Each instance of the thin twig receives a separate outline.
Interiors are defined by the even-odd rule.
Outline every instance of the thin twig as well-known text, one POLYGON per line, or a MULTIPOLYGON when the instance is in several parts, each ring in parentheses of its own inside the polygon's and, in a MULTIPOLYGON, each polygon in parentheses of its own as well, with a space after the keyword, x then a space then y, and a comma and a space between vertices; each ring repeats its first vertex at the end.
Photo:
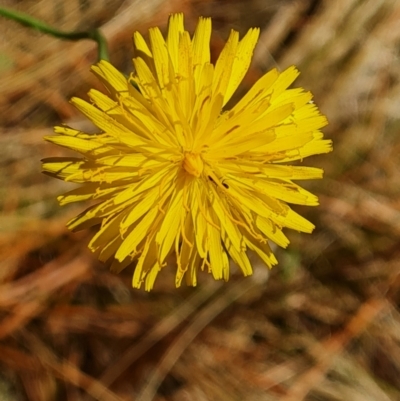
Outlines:
POLYGON ((123 353, 121 358, 109 366, 102 374, 100 379, 104 385, 109 386, 127 369, 141 356, 155 344, 178 326, 189 316, 211 297, 212 297, 221 285, 221 282, 210 282, 206 286, 201 288, 197 291, 190 298, 177 308, 173 310, 170 314, 159 323, 140 341, 135 343, 123 353))
POLYGON ((206 306, 198 313, 194 316, 191 323, 178 337, 168 350, 157 367, 153 371, 149 379, 143 388, 138 398, 139 401, 149 401, 153 400, 158 388, 168 373, 172 368, 182 354, 202 330, 216 317, 239 298, 250 290, 260 285, 254 279, 245 278, 228 287, 224 287, 224 291, 213 301, 206 306))
POLYGON ((98 29, 94 29, 86 31, 77 31, 67 32, 58 30, 42 21, 22 12, 5 7, 0 7, 0 16, 13 20, 23 25, 59 39, 66 40, 76 41, 84 39, 90 39, 95 41, 98 45, 98 59, 109 60, 107 42, 105 38, 98 29))
POLYGON ((310 351, 313 356, 317 358, 317 364, 299 377, 295 383, 289 390, 286 396, 282 397, 281 401, 302 401, 313 388, 324 378, 325 374, 335 361, 335 357, 339 355, 351 340, 360 335, 366 328, 376 317, 382 311, 390 305, 385 299, 371 299, 364 303, 350 320, 343 330, 323 343, 318 343, 314 349, 310 351))
POLYGON ((103 401, 122 401, 122 399, 106 387, 99 381, 87 374, 83 372, 76 366, 66 360, 59 360, 46 346, 37 336, 24 330, 22 334, 27 344, 31 350, 37 357, 43 365, 53 371, 53 373, 66 382, 74 385, 84 390, 92 397, 96 400, 103 401))

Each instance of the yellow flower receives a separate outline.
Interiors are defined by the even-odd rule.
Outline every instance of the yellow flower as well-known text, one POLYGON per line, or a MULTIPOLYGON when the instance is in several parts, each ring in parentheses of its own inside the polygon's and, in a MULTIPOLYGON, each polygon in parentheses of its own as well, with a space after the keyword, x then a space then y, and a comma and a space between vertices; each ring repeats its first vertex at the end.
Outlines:
POLYGON ((200 18, 193 39, 184 29, 183 14, 171 15, 166 41, 158 28, 149 29, 150 47, 137 31, 134 36, 137 57, 133 60, 135 71, 128 79, 105 60, 91 68, 108 90, 108 96, 96 90, 89 91, 91 103, 74 97, 71 102, 98 127, 99 133, 90 134, 65 126, 55 128, 56 136, 45 137, 49 141, 81 153, 83 158, 44 159, 43 171, 64 180, 84 185, 58 198, 61 204, 92 199, 99 201, 67 224, 72 230, 101 225, 88 246, 93 252, 98 251, 100 261, 112 261, 112 270, 118 271, 135 262, 133 286, 139 288, 144 282, 146 290, 152 290, 157 273, 165 266, 170 255, 176 258, 176 286, 180 286, 184 275, 189 285, 196 285, 198 269, 206 269, 216 279, 229 280, 230 257, 246 276, 252 274, 252 267, 247 256, 247 250, 253 251, 270 267, 278 263, 269 246, 269 240, 284 248, 290 243, 282 231, 284 227, 309 233, 315 226, 293 211, 287 204, 318 205, 317 197, 291 181, 322 178, 322 169, 288 165, 284 163, 331 151, 331 142, 323 139, 320 129, 328 122, 311 101, 312 95, 300 88, 287 89, 299 74, 295 67, 291 67, 281 73, 274 69, 260 78, 243 98, 229 110, 223 109, 247 72, 259 34, 259 29, 251 29, 240 41, 238 32, 232 31, 215 65, 210 62, 211 19, 200 18))

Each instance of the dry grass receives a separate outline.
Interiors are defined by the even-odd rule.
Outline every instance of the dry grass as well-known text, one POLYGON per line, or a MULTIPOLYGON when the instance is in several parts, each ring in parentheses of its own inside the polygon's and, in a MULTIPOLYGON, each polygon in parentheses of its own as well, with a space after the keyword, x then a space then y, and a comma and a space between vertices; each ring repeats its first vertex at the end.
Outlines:
POLYGON ((152 294, 131 290, 129 271, 117 276, 106 271, 85 248, 90 232, 70 234, 64 224, 81 207, 59 208, 54 197, 69 186, 40 174, 40 158, 61 155, 62 151, 41 141, 55 123, 68 120, 84 125, 67 101, 71 95, 83 96, 90 87, 98 85, 87 71, 96 56, 91 42, 65 43, 29 31, 10 22, 0 24, 0 168, 0 400, 20 400, 189 401, 194 400, 317 401, 373 401, 400 400, 400 168, 400 116, 400 65, 397 46, 400 40, 400 3, 395 0, 254 0, 248 1, 226 0, 141 0, 53 2, 49 0, 18 2, 10 0, 1 3, 27 11, 65 29, 101 26, 110 43, 114 63, 128 72, 131 58, 130 35, 135 28, 144 32, 151 25, 164 24, 171 11, 185 11, 188 26, 193 28, 198 15, 214 16, 213 50, 217 54, 230 28, 244 31, 255 24, 263 30, 253 66, 245 81, 248 86, 269 67, 296 64, 303 73, 298 83, 313 91, 316 101, 331 122, 325 133, 334 140, 335 153, 311 161, 326 170, 326 179, 308 186, 321 197, 321 206, 315 209, 297 208, 319 227, 312 236, 292 234, 290 249, 278 252, 279 266, 268 276, 261 266, 251 278, 234 277, 228 284, 216 283, 203 276, 198 288, 173 289, 173 272, 162 273, 152 294))

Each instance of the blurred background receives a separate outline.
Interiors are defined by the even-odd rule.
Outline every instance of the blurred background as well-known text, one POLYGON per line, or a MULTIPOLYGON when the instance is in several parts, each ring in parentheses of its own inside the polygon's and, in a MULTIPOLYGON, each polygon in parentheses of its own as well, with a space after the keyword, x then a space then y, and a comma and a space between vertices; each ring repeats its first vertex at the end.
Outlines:
POLYGON ((251 27, 261 27, 261 35, 251 68, 241 88, 247 90, 266 70, 296 64, 302 73, 296 84, 314 92, 316 102, 331 124, 323 131, 334 143, 334 153, 305 159, 305 165, 324 167, 326 178, 305 185, 319 195, 321 204, 318 208, 293 207, 318 226, 312 235, 288 233, 292 242, 287 250, 277 250, 279 265, 270 272, 256 263, 254 276, 244 279, 236 272, 228 283, 214 283, 207 274, 200 274, 198 288, 174 288, 174 269, 162 271, 152 293, 131 289, 132 269, 114 276, 86 248, 92 232, 69 233, 64 224, 86 205, 59 208, 55 197, 72 186, 41 174, 40 158, 66 155, 65 151, 41 140, 60 122, 83 127, 87 124, 67 100, 72 96, 84 97, 91 87, 101 88, 88 69, 96 60, 96 45, 90 41, 62 42, 1 18, 0 28, 0 401, 102 400, 107 401, 183 401, 200 400, 301 401, 381 401, 400 400, 400 168, 400 0, 70 0, 0 0, 0 5, 19 9, 66 31, 99 27, 108 40, 112 62, 125 73, 131 72, 132 47, 131 39, 134 29, 144 33, 155 24, 165 29, 170 12, 185 12, 186 28, 192 33, 199 16, 213 16, 212 53, 216 58, 232 28, 243 34, 251 27))

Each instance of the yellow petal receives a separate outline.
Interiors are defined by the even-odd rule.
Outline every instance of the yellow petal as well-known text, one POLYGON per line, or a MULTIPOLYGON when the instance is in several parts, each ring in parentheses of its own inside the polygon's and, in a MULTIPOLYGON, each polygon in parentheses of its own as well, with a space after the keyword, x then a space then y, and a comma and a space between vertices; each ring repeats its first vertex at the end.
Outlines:
POLYGON ((102 111, 98 109, 94 106, 78 98, 72 98, 71 103, 75 106, 85 115, 98 127, 103 131, 107 133, 112 136, 118 140, 123 141, 124 145, 130 146, 134 148, 141 145, 145 145, 147 142, 138 136, 134 135, 130 132, 122 125, 117 122, 109 116, 102 111))
POLYGON ((145 287, 146 291, 153 289, 154 281, 160 269, 156 256, 156 248, 153 235, 150 235, 146 240, 144 248, 138 260, 134 273, 132 281, 132 286, 135 288, 140 288, 144 280, 146 282, 145 287))
POLYGON ((222 238, 224 242, 224 244, 229 254, 234 262, 239 266, 242 271, 243 275, 246 276, 252 275, 253 272, 251 264, 245 252, 245 251, 238 252, 232 245, 229 239, 226 234, 227 233, 222 232, 222 238))
POLYGON ((247 237, 245 235, 245 242, 249 249, 257 253, 257 254, 269 268, 271 268, 278 263, 272 251, 267 243, 256 242, 251 240, 247 237))
POLYGON ((210 202, 211 202, 211 206, 217 217, 220 224, 224 229, 233 245, 237 251, 241 251, 243 247, 242 246, 242 236, 237 226, 233 223, 232 218, 230 218, 228 214, 229 206, 223 199, 216 191, 214 187, 212 190, 212 196, 210 202))
POLYGON ((77 158, 47 158, 49 159, 44 159, 42 164, 42 168, 44 172, 49 173, 56 176, 57 178, 64 179, 80 171, 87 163, 77 158))
POLYGON ((182 206, 182 198, 183 196, 182 185, 180 189, 178 184, 178 188, 174 194, 172 194, 170 203, 167 208, 166 213, 159 231, 157 232, 156 239, 156 243, 160 246, 159 255, 159 263, 163 263, 166 257, 171 250, 173 244, 176 236, 179 230, 181 223, 181 219, 184 218, 185 213, 182 206))
POLYGON ((98 232, 94 235, 90 242, 88 246, 93 252, 102 247, 106 246, 115 239, 118 235, 118 231, 119 225, 123 217, 123 214, 118 214, 106 224, 102 225, 98 232))
POLYGON ((204 206, 206 201, 204 192, 200 190, 195 184, 193 190, 191 209, 195 233, 195 237, 197 249, 199 254, 202 259, 206 258, 207 222, 205 217, 204 206))
POLYGON ((263 216, 256 216, 256 222, 257 228, 262 232, 265 237, 271 240, 278 245, 284 248, 288 247, 289 241, 283 233, 280 228, 275 225, 273 221, 263 216))
POLYGON ((182 239, 180 250, 178 245, 178 249, 176 253, 177 267, 176 276, 175 281, 176 287, 180 287, 183 278, 193 262, 193 259, 195 259, 197 254, 195 245, 194 230, 193 221, 190 215, 187 215, 185 221, 182 225, 181 230, 182 239), (182 238, 184 234, 185 238, 182 238))
POLYGON ((179 57, 179 44, 181 35, 184 31, 184 18, 183 13, 178 13, 176 14, 172 14, 169 18, 168 30, 167 45, 169 55, 172 63, 174 67, 175 71, 178 71, 180 62, 179 57))
POLYGON ((69 203, 92 199, 100 199, 104 197, 108 197, 123 190, 123 186, 119 186, 99 185, 97 182, 92 184, 88 184, 82 187, 77 188, 62 195, 57 197, 57 199, 62 206, 69 203))
POLYGON ((237 50, 236 55, 233 62, 231 76, 229 80, 228 86, 224 98, 224 105, 227 103, 241 82, 249 68, 255 46, 258 40, 260 30, 257 28, 251 28, 244 37, 239 43, 237 50))
POLYGON ((188 32, 184 32, 180 35, 179 46, 179 52, 178 56, 179 60, 178 69, 177 84, 179 89, 180 101, 185 118, 188 122, 194 106, 195 96, 195 89, 193 74, 193 57, 190 38, 188 32))
POLYGON ((158 83, 161 89, 171 81, 170 76, 170 61, 167 46, 163 37, 160 30, 156 27, 149 30, 150 42, 154 60, 155 67, 157 75, 158 83))
POLYGON ((281 95, 294 81, 298 76, 299 72, 295 66, 291 66, 287 68, 287 69, 280 73, 278 77, 274 83, 272 88, 271 99, 272 103, 278 99, 281 95))
POLYGON ((197 80, 196 72, 205 64, 210 62, 210 48, 211 26, 211 18, 204 18, 200 17, 194 35, 192 43, 193 53, 193 62, 195 70, 195 79, 197 80))
POLYGON ((115 96, 116 94, 121 95, 128 95, 128 87, 127 80, 123 74, 119 71, 109 62, 104 60, 100 60, 99 62, 91 67, 91 69, 94 73, 101 81, 107 88, 111 94, 115 96))
MULTIPOLYGON (((143 55, 147 56, 147 57, 152 59, 153 56, 146 42, 143 37, 140 33, 136 31, 133 35, 133 39, 136 50, 137 54, 138 52, 138 57, 140 57, 144 58, 143 55)), ((149 59, 145 60, 148 61, 148 60, 149 59)))
POLYGON ((87 156, 109 152, 111 147, 107 146, 104 146, 104 144, 93 139, 83 139, 74 137, 64 136, 58 135, 60 136, 51 136, 45 137, 46 141, 53 143, 66 148, 77 151, 87 156))
POLYGON ((219 280, 226 277, 226 272, 229 267, 228 264, 228 260, 225 252, 222 247, 221 242, 221 232, 220 228, 216 228, 219 226, 216 216, 212 208, 207 208, 208 215, 208 219, 214 223, 213 225, 207 223, 207 239, 208 243, 209 255, 211 267, 211 271, 215 280, 219 280))
POLYGON ((114 257, 121 262, 128 256, 137 252, 137 247, 148 234, 150 232, 150 228, 153 224, 159 212, 157 208, 153 208, 144 216, 123 241, 121 245, 118 249, 114 257))
POLYGON ((236 55, 238 44, 239 35, 237 31, 232 30, 229 37, 227 42, 224 47, 218 59, 215 67, 215 71, 213 85, 213 95, 221 94, 223 98, 223 104, 225 104, 228 98, 227 95, 227 91, 230 81, 233 65, 236 55))
POLYGON ((273 87, 279 76, 277 69, 273 69, 261 77, 243 97, 232 109, 227 115, 229 116, 229 114, 233 115, 241 113, 244 110, 250 105, 255 104, 263 99, 268 99, 268 103, 273 87))

